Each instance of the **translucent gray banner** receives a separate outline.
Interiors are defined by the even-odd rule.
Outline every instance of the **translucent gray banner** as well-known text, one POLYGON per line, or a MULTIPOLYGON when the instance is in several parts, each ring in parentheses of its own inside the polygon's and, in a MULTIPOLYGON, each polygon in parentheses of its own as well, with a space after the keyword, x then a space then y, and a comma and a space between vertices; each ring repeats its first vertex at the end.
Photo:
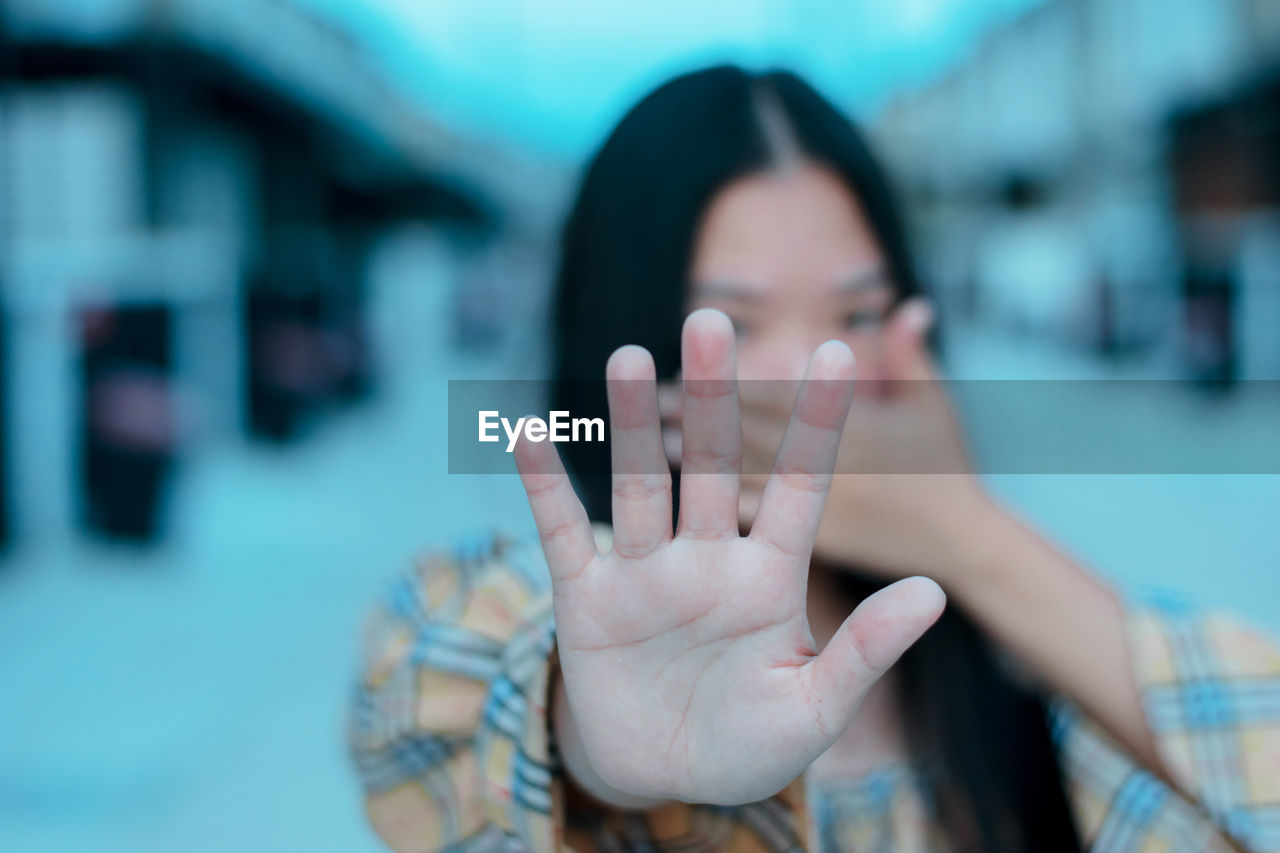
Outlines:
MULTIPOLYGON (((1280 474, 1280 381, 1248 381, 1208 391, 1186 382, 1169 380, 923 380, 915 382, 826 382, 812 391, 829 400, 852 392, 853 401, 841 440, 835 474, 954 474, 967 470, 988 474, 1280 474)), ((449 381, 448 470, 450 474, 514 474, 512 451, 515 435, 554 443, 577 474, 610 473, 611 422, 605 380, 564 384, 522 380, 453 380, 449 381)), ((736 383, 743 434, 743 474, 767 474, 789 418, 799 383, 786 381, 746 380, 736 383)), ((680 383, 661 385, 659 409, 668 459, 679 460, 684 410, 680 383)), ((691 383, 688 391, 704 401, 724 391, 725 387, 691 383)), ((651 455, 649 465, 669 464, 651 455)))

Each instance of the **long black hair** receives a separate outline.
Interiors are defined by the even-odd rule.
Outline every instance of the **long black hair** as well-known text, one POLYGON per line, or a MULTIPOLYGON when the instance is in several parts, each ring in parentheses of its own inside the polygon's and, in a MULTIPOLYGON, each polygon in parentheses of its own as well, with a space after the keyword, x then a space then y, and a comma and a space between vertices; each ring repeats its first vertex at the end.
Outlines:
MULTIPOLYGON (((564 232, 554 306, 556 342, 553 408, 595 416, 607 411, 601 375, 610 352, 627 343, 643 345, 653 353, 659 378, 673 378, 679 367, 681 330, 688 298, 688 272, 698 223, 713 196, 734 179, 775 167, 780 153, 765 114, 781 118, 801 157, 838 175, 858 201, 876 235, 899 301, 921 292, 902 221, 885 174, 856 126, 796 75, 778 70, 756 75, 732 66, 720 66, 680 76, 649 94, 624 117, 590 162, 564 232)), ((1068 807, 1042 701, 1003 670, 985 638, 963 613, 950 607, 936 625, 905 654, 897 669, 913 758, 927 773, 940 820, 957 849, 988 851, 1080 851, 1080 845, 1068 807)), ((607 450, 597 443, 562 444, 564 456, 592 519, 609 520, 611 500, 607 450)), ((853 595, 864 598, 879 585, 854 573, 841 573, 853 595)))

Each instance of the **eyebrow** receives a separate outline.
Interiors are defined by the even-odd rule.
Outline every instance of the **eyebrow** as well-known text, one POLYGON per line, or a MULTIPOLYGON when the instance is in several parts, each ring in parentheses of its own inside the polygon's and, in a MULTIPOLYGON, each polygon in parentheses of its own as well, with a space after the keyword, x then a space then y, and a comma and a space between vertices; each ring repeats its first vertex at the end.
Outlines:
POLYGON ((842 295, 852 292, 858 292, 889 287, 888 272, 884 266, 877 265, 852 274, 839 286, 839 290, 842 295))
POLYGON ((695 285, 698 297, 702 298, 727 300, 744 302, 757 300, 758 294, 752 290, 728 280, 713 280, 695 285))

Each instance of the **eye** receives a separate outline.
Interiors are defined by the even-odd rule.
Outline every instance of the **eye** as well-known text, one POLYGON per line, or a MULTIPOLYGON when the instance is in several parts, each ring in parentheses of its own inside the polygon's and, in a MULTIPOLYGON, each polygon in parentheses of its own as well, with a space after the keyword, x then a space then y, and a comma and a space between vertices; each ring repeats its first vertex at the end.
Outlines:
POLYGON ((880 326, 883 320, 883 312, 876 310, 865 309, 846 312, 842 319, 843 325, 850 330, 859 331, 873 331, 880 326))

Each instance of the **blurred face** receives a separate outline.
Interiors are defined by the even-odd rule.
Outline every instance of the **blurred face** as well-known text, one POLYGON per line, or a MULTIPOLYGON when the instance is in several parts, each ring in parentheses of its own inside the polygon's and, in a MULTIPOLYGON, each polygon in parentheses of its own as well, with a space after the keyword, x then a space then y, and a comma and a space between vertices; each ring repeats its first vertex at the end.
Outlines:
POLYGON ((835 338, 848 343, 857 358, 859 379, 878 376, 880 326, 893 302, 894 290, 881 249, 858 203, 838 177, 821 167, 806 165, 793 170, 756 173, 729 184, 714 197, 701 222, 694 246, 689 311, 708 306, 726 312, 736 327, 739 373, 743 379, 799 379, 813 350, 824 341, 835 338))

